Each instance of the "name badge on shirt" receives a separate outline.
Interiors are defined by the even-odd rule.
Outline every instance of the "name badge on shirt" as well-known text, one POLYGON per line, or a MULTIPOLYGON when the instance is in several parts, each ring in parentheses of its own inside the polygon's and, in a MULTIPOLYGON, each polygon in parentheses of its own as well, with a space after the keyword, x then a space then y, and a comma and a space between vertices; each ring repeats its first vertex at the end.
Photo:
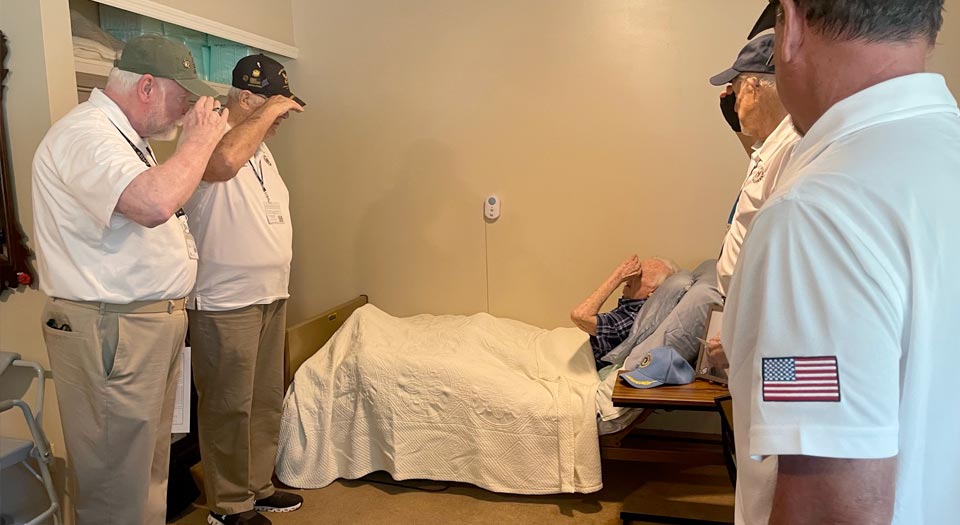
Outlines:
POLYGON ((178 220, 185 239, 185 243, 188 255, 191 260, 198 260, 198 249, 194 238, 190 232, 186 215, 179 215, 178 220))
POLYGON ((281 205, 279 203, 269 202, 264 202, 266 218, 267 218, 268 224, 285 224, 285 219, 283 214, 281 205))

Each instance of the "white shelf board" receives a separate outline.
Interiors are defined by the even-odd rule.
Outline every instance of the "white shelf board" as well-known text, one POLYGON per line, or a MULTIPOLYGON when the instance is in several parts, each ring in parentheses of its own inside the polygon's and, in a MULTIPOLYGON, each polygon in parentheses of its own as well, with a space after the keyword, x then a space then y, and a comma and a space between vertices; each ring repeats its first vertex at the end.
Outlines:
POLYGON ((106 77, 108 76, 113 66, 111 62, 75 56, 75 70, 77 72, 106 77))

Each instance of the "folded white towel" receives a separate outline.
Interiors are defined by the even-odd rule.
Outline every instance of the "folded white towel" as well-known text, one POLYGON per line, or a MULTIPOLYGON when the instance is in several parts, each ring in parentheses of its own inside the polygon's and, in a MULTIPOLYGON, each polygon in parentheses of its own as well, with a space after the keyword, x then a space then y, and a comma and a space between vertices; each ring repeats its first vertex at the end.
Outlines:
POLYGON ((105 45, 90 39, 74 36, 73 41, 74 55, 78 57, 105 60, 111 62, 117 58, 118 52, 105 45))

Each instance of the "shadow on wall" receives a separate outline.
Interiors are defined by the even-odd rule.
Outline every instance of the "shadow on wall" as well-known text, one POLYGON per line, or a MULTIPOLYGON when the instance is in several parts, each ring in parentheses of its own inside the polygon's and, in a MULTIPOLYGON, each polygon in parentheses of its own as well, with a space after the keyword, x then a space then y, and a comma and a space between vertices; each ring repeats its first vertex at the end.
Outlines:
POLYGON ((451 148, 442 142, 431 140, 419 140, 409 147, 394 174, 370 177, 374 185, 380 181, 389 186, 379 192, 375 187, 368 190, 379 194, 364 214, 359 227, 356 244, 357 273, 359 281, 374 303, 392 315, 471 313, 485 309, 483 225, 479 200, 473 207, 473 196, 461 179, 451 148))

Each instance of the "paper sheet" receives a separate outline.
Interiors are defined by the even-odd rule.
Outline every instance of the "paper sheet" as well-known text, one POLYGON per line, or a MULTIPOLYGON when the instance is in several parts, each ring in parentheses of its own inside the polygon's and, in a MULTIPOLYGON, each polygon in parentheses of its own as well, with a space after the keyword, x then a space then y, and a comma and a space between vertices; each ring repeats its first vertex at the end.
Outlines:
POLYGON ((184 347, 181 359, 181 371, 176 391, 176 396, 173 419, 172 433, 177 434, 190 432, 190 397, 191 375, 191 347, 184 347))

